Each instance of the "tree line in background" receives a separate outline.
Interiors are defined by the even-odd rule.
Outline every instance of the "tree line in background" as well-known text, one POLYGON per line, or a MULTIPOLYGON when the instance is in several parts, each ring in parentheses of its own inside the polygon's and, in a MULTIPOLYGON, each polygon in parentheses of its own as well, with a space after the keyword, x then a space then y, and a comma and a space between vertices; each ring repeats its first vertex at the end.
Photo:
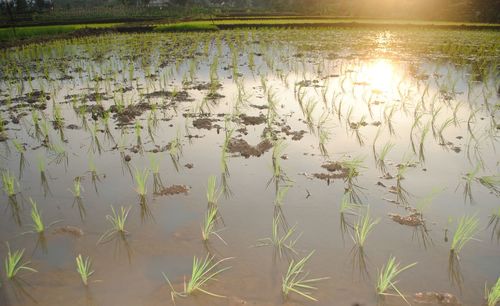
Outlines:
POLYGON ((187 12, 186 8, 200 8, 207 9, 214 14, 233 14, 237 15, 270 13, 281 14, 327 15, 332 16, 378 18, 419 19, 434 20, 452 20, 494 22, 500 22, 500 0, 0 0, 1 14, 10 16, 49 13, 55 9, 61 12, 79 9, 107 9, 120 7, 124 10, 131 9, 155 10, 166 8, 165 11, 180 8, 187 12))

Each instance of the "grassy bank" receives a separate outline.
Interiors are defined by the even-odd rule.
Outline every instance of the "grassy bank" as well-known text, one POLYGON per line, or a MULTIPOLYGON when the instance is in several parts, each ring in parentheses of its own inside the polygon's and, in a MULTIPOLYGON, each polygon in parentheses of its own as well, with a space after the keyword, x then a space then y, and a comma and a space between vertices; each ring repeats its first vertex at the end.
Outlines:
POLYGON ((65 34, 74 32, 78 30, 87 29, 96 29, 111 28, 116 26, 120 24, 114 23, 107 24, 87 24, 65 25, 43 26, 15 27, 17 28, 0 28, 0 41, 24 40, 36 37, 50 36, 57 35, 65 34))
POLYGON ((143 23, 132 22, 126 23, 107 23, 37 26, 33 26, 10 28, 0 28, 0 41, 4 47, 32 42, 58 38, 62 36, 102 34, 106 30, 120 32, 148 32, 152 31, 159 32, 204 31, 212 31, 237 28, 278 27, 351 27, 374 28, 402 28, 406 27, 419 28, 478 29, 500 30, 500 24, 472 23, 437 21, 422 21, 400 20, 373 19, 328 18, 320 17, 298 18, 293 17, 289 18, 266 16, 261 18, 221 18, 171 23, 165 20, 156 22, 152 25, 143 23), (87 29, 89 31, 81 31, 87 29))

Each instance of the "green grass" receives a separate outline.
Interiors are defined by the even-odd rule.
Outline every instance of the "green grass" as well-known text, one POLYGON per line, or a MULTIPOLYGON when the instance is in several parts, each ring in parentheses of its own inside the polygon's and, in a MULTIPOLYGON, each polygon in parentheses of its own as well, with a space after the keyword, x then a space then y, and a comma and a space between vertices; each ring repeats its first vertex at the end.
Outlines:
POLYGON ((220 29, 214 24, 208 21, 196 21, 194 22, 186 22, 170 24, 166 24, 155 26, 153 30, 156 32, 178 32, 201 31, 216 31, 220 29))
POLYGON ((174 289, 171 283, 165 274, 163 273, 165 279, 169 285, 171 289, 171 297, 175 304, 175 297, 186 297, 198 291, 215 297, 224 297, 224 296, 213 293, 205 289, 206 284, 211 281, 216 280, 216 276, 227 270, 232 267, 219 268, 218 266, 225 261, 226 261, 232 258, 225 258, 218 261, 214 263, 214 257, 207 254, 205 258, 201 260, 195 256, 193 259, 191 279, 187 282, 188 283, 184 282, 184 287, 183 291, 179 292, 174 289))
POLYGON ((118 23, 111 23, 107 24, 87 24, 65 25, 38 26, 20 27, 14 29, 10 28, 0 28, 0 41, 6 41, 20 39, 27 39, 35 37, 47 36, 65 34, 79 30, 89 28, 108 28, 115 27, 118 23))
POLYGON ((396 260, 394 256, 390 256, 390 257, 386 265, 385 264, 379 272, 376 290, 379 295, 394 295, 387 292, 391 288, 402 298, 409 304, 409 303, 402 293, 399 290, 396 286, 397 282, 396 277, 402 272, 416 265, 416 262, 401 268, 400 267, 400 263, 396 263, 396 260))
POLYGON ((314 252, 313 250, 309 255, 296 262, 293 260, 291 261, 286 274, 282 277, 282 294, 286 297, 293 292, 303 297, 313 301, 317 301, 317 299, 312 296, 310 290, 315 290, 318 289, 311 284, 323 280, 328 279, 328 277, 319 278, 311 279, 307 278, 309 273, 305 271, 304 267, 306 263, 310 258, 314 252))
POLYGON ((92 263, 89 257, 87 257, 83 259, 81 254, 80 253, 76 259, 77 271, 81 277, 83 283, 86 287, 88 284, 88 280, 90 277, 94 272, 91 267, 92 263))
POLYGON ((488 292, 486 288, 485 289, 486 293, 487 305, 490 306, 496 306, 500 301, 500 278, 499 276, 496 283, 488 292))
POLYGON ((452 243, 450 249, 453 252, 458 254, 468 241, 474 239, 473 236, 477 233, 479 225, 479 219, 474 216, 464 216, 459 219, 458 225, 453 237, 452 243))
POLYGON ((266 25, 270 26, 277 25, 288 25, 292 26, 309 25, 328 25, 337 26, 353 24, 358 25, 402 25, 425 26, 472 26, 493 27, 498 26, 497 24, 458 22, 436 21, 406 20, 376 19, 348 18, 316 18, 312 17, 296 18, 272 18, 260 19, 257 17, 253 18, 240 19, 236 18, 218 19, 212 21, 206 20, 184 22, 175 24, 161 25, 157 26, 154 30, 165 28, 170 30, 170 26, 175 30, 179 29, 181 31, 185 29, 190 30, 212 30, 217 29, 217 26, 239 26, 266 25))
POLYGON ((38 271, 28 266, 30 263, 29 261, 23 263, 21 262, 24 254, 24 250, 17 250, 12 252, 9 245, 7 244, 8 251, 7 256, 5 259, 5 268, 7 279, 11 279, 15 278, 18 273, 23 270, 34 272, 38 271))

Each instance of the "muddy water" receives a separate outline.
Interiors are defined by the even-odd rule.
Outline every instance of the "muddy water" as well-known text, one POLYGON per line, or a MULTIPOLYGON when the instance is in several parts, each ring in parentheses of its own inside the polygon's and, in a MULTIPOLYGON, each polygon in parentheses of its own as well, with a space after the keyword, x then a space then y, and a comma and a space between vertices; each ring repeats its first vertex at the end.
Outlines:
MULTIPOLYGON (((487 225, 493 212, 498 210, 498 193, 480 184, 479 177, 499 174, 498 141, 498 33, 445 31, 262 30, 188 34, 106 36, 32 46, 2 54, 1 97, 7 140, 1 143, 3 169, 9 169, 18 179, 17 211, 5 193, 0 218, 0 241, 9 242, 11 249, 25 249, 25 258, 39 273, 21 272, 16 281, 7 281, 2 269, 1 305, 163 305, 171 303, 169 286, 163 281, 163 271, 179 291, 185 276, 189 278, 193 256, 235 257, 226 263, 232 267, 205 288, 227 298, 216 298, 201 294, 175 300, 180 305, 305 305, 313 303, 293 293, 285 300, 280 293, 282 276, 291 258, 300 258, 315 250, 307 266, 311 277, 331 277, 318 283, 313 295, 320 305, 404 305, 400 297, 377 298, 375 291, 377 272, 392 254, 404 265, 417 262, 417 266, 400 274, 398 287, 411 303, 415 292, 430 291, 453 294, 465 305, 482 305, 485 283, 493 284, 500 274, 499 244, 494 227, 487 225), (369 207, 370 215, 381 219, 368 238, 361 254, 354 246, 350 227, 359 217, 340 213, 340 202, 346 190, 356 195, 360 215, 369 207), (215 175, 223 194, 218 202, 221 219, 217 226, 226 244, 213 235, 208 244, 203 243, 200 230, 207 208, 206 188, 209 175, 215 175), (293 252, 280 256, 272 246, 256 247, 260 239, 272 236, 272 219, 278 214, 288 226, 296 225, 296 236, 302 233, 293 252), (281 178, 273 181, 273 147, 252 156, 227 152, 227 171, 222 162, 226 131, 234 139, 242 139, 253 147, 266 139, 276 146, 285 146, 274 161, 280 165, 281 178), (162 186, 188 185, 188 194, 156 195, 153 174, 149 174, 145 201, 137 197, 133 170, 151 168, 150 159, 158 159, 162 186), (460 253, 459 260, 450 260, 449 247, 459 217, 474 214, 480 219, 479 231, 460 253), (129 234, 98 245, 99 238, 111 227, 105 216, 111 214, 111 207, 132 207, 126 226, 129 234), (314 174, 331 174, 321 166, 328 162, 343 162, 355 159, 363 160, 351 185, 345 179, 320 180, 314 174), (87 289, 76 274, 75 257, 79 254, 92 257, 94 274, 87 289), (30 232, 30 197, 37 202, 46 225, 53 223, 42 236, 30 232), (391 220, 389 214, 409 215, 425 201, 424 226, 402 225, 391 220), (408 165, 400 184, 406 191, 404 201, 392 192, 397 179, 381 178, 387 173, 396 178, 399 163, 408 165), (37 134, 31 111, 48 120, 48 140, 37 134), (374 158, 388 142, 392 144, 382 171, 374 158), (464 196, 465 174, 477 169, 470 193, 464 196), (20 153, 15 149, 13 139, 25 146, 25 167, 20 171, 20 153), (80 201, 71 192, 75 177, 79 177, 83 188, 80 201), (64 118, 63 128, 55 129, 52 124, 57 107, 64 118), (286 186, 290 186, 281 206, 275 206, 275 196, 286 186), (42 184, 38 160, 46 164, 46 184, 42 184), (241 115, 267 118, 262 122, 243 122, 241 115), (128 112, 115 110, 120 103, 131 105, 128 112), (102 115, 109 109, 109 134, 102 115), (33 103, 27 103, 39 91, 45 92, 33 103), (207 119, 201 127, 192 123, 199 118, 207 119), (181 146, 168 150, 176 140, 181 146)), ((7 249, 2 244, 0 253, 4 259, 7 249)))

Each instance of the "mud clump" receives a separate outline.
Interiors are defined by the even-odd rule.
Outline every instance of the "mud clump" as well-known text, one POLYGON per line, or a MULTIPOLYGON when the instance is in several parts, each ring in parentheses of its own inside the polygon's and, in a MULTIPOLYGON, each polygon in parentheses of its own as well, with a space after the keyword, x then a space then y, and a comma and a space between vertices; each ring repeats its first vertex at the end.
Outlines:
POLYGON ((249 145, 245 140, 232 138, 228 145, 228 152, 233 153, 238 153, 242 156, 246 158, 253 156, 258 157, 269 150, 273 147, 272 143, 267 139, 262 141, 258 144, 254 146, 249 145))
POLYGON ((258 116, 248 116, 244 114, 241 114, 239 117, 241 121, 244 125, 259 125, 264 123, 265 121, 266 123, 266 117, 262 115, 258 116))
POLYGON ((455 306, 459 306, 463 304, 459 301, 457 297, 449 293, 429 292, 420 292, 414 294, 413 299, 414 303, 418 304, 431 305, 440 305, 455 306))
POLYGON ((297 140, 301 140, 306 132, 307 131, 302 130, 298 131, 292 131, 290 126, 287 125, 287 126, 282 127, 281 132, 285 133, 288 136, 292 136, 292 140, 299 141, 297 140))
POLYGON ((189 96, 188 92, 186 91, 173 92, 169 91, 158 91, 146 94, 142 96, 148 99, 151 98, 167 98, 173 100, 171 101, 179 102, 194 101, 189 96))
POLYGON ((421 214, 416 212, 406 216, 402 216, 398 214, 389 214, 389 217, 394 221, 402 225, 413 226, 419 226, 424 224, 424 221, 421 214))
POLYGON ((193 125, 193 126, 198 129, 205 129, 210 130, 215 127, 212 123, 217 121, 216 119, 204 118, 199 118, 192 121, 193 125))
POLYGON ((173 186, 165 187, 160 191, 153 193, 156 195, 163 196, 167 196, 179 194, 183 194, 187 195, 189 190, 189 187, 185 185, 171 185, 173 186))
POLYGON ((65 234, 78 238, 82 237, 84 234, 83 230, 80 228, 73 226, 63 226, 61 227, 55 228, 52 233, 55 234, 65 234))
POLYGON ((145 111, 151 109, 151 104, 144 102, 130 105, 120 111, 116 106, 117 105, 112 105, 109 110, 114 113, 114 118, 117 122, 117 125, 120 126, 131 124, 134 119, 139 116, 145 111))

